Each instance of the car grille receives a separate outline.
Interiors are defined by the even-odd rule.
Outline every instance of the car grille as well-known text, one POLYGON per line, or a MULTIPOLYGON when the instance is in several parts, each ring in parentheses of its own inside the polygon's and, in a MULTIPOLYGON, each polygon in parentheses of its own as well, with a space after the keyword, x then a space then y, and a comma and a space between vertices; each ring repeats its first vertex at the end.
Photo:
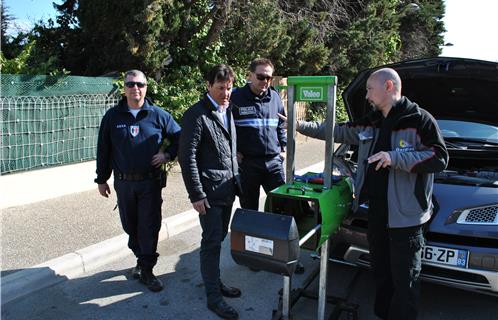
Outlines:
POLYGON ((460 215, 456 223, 463 224, 479 224, 494 225, 498 225, 498 204, 493 206, 488 206, 464 210, 460 215))

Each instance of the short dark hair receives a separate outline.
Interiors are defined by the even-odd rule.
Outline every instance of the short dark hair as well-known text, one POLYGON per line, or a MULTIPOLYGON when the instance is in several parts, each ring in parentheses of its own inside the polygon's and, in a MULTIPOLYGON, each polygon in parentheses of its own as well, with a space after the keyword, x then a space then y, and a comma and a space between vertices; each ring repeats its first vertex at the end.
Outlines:
POLYGON ((262 65, 269 66, 274 70, 275 70, 274 66, 270 59, 264 58, 257 58, 252 61, 251 62, 249 66, 249 71, 251 72, 255 72, 257 67, 257 66, 262 65))
POLYGON ((219 64, 214 66, 209 70, 205 76, 205 80, 211 85, 212 85, 216 82, 222 81, 223 82, 229 81, 233 82, 235 77, 234 72, 230 66, 223 64, 219 64))

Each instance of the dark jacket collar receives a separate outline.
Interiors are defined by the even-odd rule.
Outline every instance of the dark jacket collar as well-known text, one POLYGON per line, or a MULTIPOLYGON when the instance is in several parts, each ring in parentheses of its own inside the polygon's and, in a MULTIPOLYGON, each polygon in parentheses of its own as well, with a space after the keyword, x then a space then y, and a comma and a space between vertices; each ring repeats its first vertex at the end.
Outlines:
POLYGON ((262 100, 266 98, 270 98, 272 93, 271 92, 272 90, 276 90, 274 88, 270 86, 261 96, 256 95, 251 89, 250 87, 250 83, 247 83, 245 86, 236 90, 242 90, 247 98, 251 99, 262 100))
MULTIPOLYGON (((388 115, 389 118, 395 118, 399 119, 411 116, 415 114, 419 114, 418 108, 418 104, 411 102, 406 96, 402 96, 398 101, 394 103, 388 115)), ((384 118, 381 112, 377 110, 373 110, 366 114, 365 118, 368 123, 375 126, 384 118)))

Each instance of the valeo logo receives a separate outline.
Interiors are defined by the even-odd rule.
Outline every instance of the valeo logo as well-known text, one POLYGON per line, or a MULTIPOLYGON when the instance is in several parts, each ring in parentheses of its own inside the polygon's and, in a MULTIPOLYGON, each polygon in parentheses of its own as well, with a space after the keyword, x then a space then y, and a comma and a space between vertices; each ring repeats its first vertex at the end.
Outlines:
POLYGON ((300 87, 300 100, 307 101, 322 101, 324 97, 323 90, 325 89, 322 87, 300 87))

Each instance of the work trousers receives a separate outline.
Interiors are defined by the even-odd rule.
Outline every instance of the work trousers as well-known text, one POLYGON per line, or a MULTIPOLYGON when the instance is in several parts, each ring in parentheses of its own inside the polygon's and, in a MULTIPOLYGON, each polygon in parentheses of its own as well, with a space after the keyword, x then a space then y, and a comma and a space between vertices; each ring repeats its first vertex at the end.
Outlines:
POLYGON ((258 210, 259 203, 260 187, 263 186, 264 191, 267 193, 285 183, 285 176, 282 157, 279 154, 271 158, 263 157, 244 157, 240 165, 239 164, 242 189, 242 193, 239 198, 241 207, 247 209, 258 210))
POLYGON ((370 198, 369 202, 368 227, 368 238, 376 287, 376 293, 374 307, 375 314, 382 319, 397 320, 407 320, 416 319, 418 311, 418 305, 420 293, 420 279, 422 250, 425 243, 422 225, 400 228, 388 228, 388 208, 386 199, 370 198))
POLYGON ((221 244, 227 235, 232 208, 232 204, 224 206, 211 205, 211 208, 207 208, 207 212, 203 215, 199 215, 200 223, 202 230, 202 237, 200 251, 200 264, 201 274, 204 282, 207 299, 208 304, 218 304, 222 299, 220 288, 220 266, 219 268, 220 258, 221 244))
POLYGON ((157 262, 158 255, 157 250, 158 237, 161 226, 161 208, 162 202, 160 180, 156 179, 151 179, 139 181, 129 181, 114 179, 114 187, 116 191, 121 222, 124 230, 129 235, 128 246, 133 252, 137 258, 137 264, 144 268, 153 268, 157 262))

